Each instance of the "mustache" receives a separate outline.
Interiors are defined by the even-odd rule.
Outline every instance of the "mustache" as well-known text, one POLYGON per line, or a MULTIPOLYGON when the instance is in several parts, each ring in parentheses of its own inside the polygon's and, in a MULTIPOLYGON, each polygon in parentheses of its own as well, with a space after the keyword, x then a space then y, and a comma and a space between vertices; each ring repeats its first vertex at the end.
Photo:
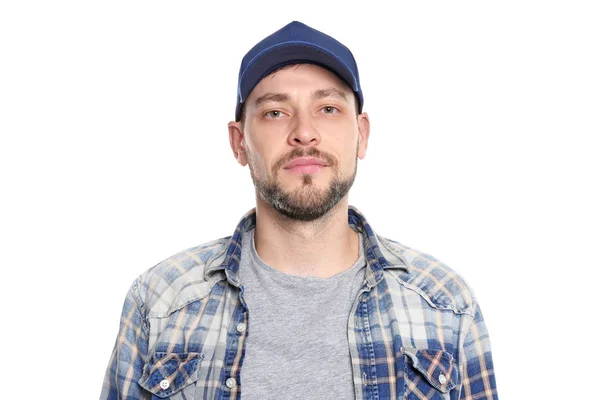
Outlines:
POLYGON ((294 159, 300 157, 312 157, 319 158, 325 160, 330 167, 336 169, 338 164, 337 160, 331 155, 329 153, 323 152, 314 147, 307 148, 309 149, 301 148, 296 148, 287 154, 283 156, 274 163, 272 169, 274 175, 285 165, 294 159))

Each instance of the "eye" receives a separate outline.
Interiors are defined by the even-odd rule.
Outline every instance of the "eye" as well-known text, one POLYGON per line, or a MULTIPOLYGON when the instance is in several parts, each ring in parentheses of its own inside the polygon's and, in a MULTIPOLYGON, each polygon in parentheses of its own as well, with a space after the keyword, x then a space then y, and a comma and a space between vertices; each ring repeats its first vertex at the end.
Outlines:
POLYGON ((325 106, 320 110, 327 114, 333 114, 339 112, 339 111, 336 107, 330 106, 325 106))
POLYGON ((278 119, 282 117, 284 115, 283 112, 282 112, 278 110, 273 110, 265 113, 264 116, 265 117, 269 119, 278 119))

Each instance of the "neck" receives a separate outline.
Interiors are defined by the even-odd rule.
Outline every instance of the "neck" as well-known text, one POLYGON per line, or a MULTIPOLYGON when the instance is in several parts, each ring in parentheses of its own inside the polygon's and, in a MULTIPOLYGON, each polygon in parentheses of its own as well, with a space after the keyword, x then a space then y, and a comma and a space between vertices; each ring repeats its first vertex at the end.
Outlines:
POLYGON ((256 215, 255 244, 258 255, 267 264, 276 269, 293 275, 310 276, 325 278, 332 276, 349 268, 356 262, 359 253, 358 246, 359 240, 356 232, 351 229, 348 223, 348 195, 324 216, 314 221, 301 221, 293 220, 281 214, 261 199, 257 199, 256 215))

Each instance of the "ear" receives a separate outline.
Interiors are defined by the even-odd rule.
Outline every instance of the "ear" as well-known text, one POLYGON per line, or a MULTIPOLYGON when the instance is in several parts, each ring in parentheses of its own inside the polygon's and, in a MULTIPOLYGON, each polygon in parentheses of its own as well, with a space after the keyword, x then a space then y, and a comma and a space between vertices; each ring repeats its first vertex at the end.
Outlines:
POLYGON ((370 123, 369 118, 367 113, 361 113, 357 118, 359 134, 358 143, 358 159, 364 159, 368 145, 368 141, 370 133, 370 123))
POLYGON ((240 122, 231 121, 228 125, 230 144, 231 148, 233 152, 234 156, 240 165, 245 166, 247 165, 247 158, 243 143, 244 135, 240 122))

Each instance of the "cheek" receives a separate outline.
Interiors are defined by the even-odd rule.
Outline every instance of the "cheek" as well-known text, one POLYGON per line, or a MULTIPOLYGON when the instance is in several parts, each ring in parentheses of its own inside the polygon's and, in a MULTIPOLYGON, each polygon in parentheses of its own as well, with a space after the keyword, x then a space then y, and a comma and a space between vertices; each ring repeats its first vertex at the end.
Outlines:
POLYGON ((252 168, 254 172, 254 174, 260 177, 265 178, 271 175, 271 171, 272 165, 275 160, 272 154, 272 149, 267 147, 263 148, 253 143, 247 149, 248 161, 252 168))
POLYGON ((356 141, 345 148, 343 164, 344 164, 344 170, 348 173, 353 172, 356 166, 357 160, 358 142, 356 141))
POLYGON ((358 134, 353 132, 347 131, 343 133, 332 138, 331 148, 338 149, 337 156, 345 163, 348 161, 353 161, 356 157, 359 143, 358 142, 358 134))
POLYGON ((345 164, 347 169, 351 169, 353 170, 357 161, 357 150, 356 146, 353 147, 348 149, 348 151, 345 157, 345 164))
POLYGON ((249 150, 254 153, 254 157, 257 162, 269 162, 276 153, 279 143, 277 143, 277 136, 268 130, 264 129, 257 129, 253 126, 254 129, 249 129, 246 135, 246 139, 249 150))

